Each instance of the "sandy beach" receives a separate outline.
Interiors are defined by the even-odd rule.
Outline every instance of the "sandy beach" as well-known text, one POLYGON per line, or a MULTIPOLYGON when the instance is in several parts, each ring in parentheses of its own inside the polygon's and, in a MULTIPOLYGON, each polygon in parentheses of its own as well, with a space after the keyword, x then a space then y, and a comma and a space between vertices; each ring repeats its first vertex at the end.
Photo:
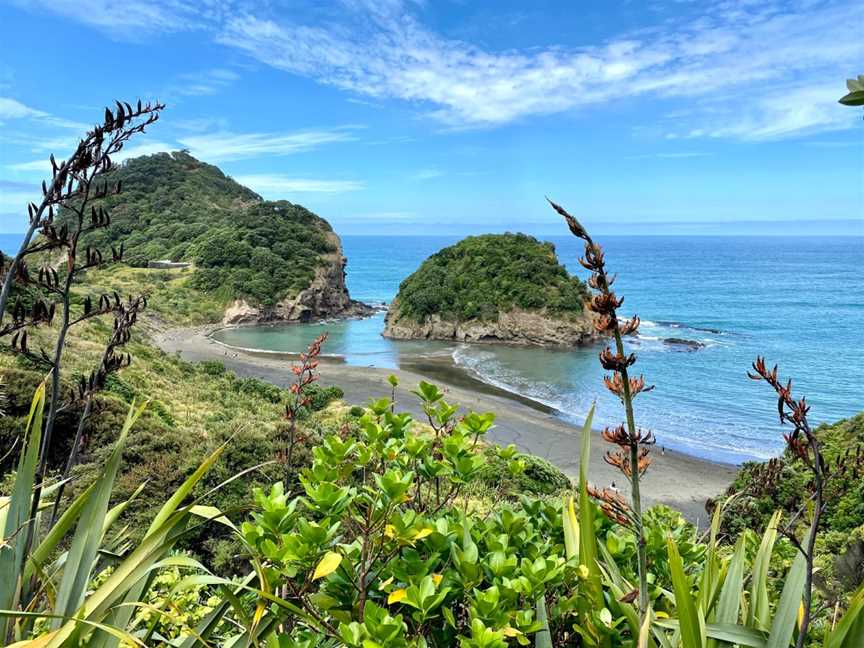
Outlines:
MULTIPOLYGON (((447 391, 449 402, 459 404, 466 410, 496 412, 496 424, 487 439, 503 445, 514 443, 521 451, 545 458, 572 477, 578 474, 581 429, 561 420, 551 408, 479 381, 458 368, 447 357, 408 364, 397 370, 346 365, 338 359, 325 359, 319 366, 322 385, 339 385, 345 391, 345 401, 354 404, 365 404, 369 399, 390 395, 389 374, 396 374, 399 379, 397 394, 398 408, 421 416, 417 399, 411 392, 421 379, 434 382, 447 391)), ((726 464, 714 463, 668 450, 662 451, 659 445, 652 454, 653 464, 643 479, 643 495, 649 504, 662 503, 681 511, 689 521, 703 525, 708 517, 704 507, 706 499, 723 492, 735 477, 736 467, 726 464)), ((289 356, 248 351, 226 347, 207 336, 216 326, 167 330, 153 333, 153 341, 167 353, 178 353, 188 361, 219 360, 240 376, 253 376, 284 387, 291 380, 289 356)), ((603 456, 608 447, 595 429, 589 471, 590 481, 598 487, 614 485, 626 493, 624 476, 604 462, 603 456)))

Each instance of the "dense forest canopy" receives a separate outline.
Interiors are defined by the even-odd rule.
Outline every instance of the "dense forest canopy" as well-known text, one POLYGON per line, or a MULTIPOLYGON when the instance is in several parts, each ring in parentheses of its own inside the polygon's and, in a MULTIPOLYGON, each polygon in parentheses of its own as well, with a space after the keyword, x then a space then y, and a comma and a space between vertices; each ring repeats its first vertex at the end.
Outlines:
POLYGON ((556 313, 581 313, 587 289, 578 279, 568 274, 565 268, 558 262, 553 244, 539 241, 529 235, 508 233, 471 236, 430 256, 417 270, 402 283, 397 297, 401 315, 422 322, 430 315, 437 314, 446 319, 470 320, 475 319, 495 320, 500 312, 518 308, 528 310, 544 309, 556 313))
POLYGON ((154 260, 191 261, 196 267, 192 285, 201 290, 218 293, 226 298, 242 298, 266 306, 295 294, 309 285, 321 255, 336 251, 328 235, 333 230, 326 221, 301 206, 285 201, 269 202, 224 174, 217 167, 201 162, 184 151, 135 158, 127 161, 110 174, 109 182, 122 180, 123 193, 104 199, 112 218, 112 227, 88 233, 83 243, 103 249, 124 243, 126 262, 141 267, 154 260))

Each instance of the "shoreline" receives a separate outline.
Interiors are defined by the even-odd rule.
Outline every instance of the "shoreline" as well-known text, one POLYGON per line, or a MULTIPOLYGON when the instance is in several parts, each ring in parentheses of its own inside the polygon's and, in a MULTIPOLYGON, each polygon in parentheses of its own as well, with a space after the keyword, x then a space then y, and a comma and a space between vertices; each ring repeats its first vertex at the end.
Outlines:
MULTIPOLYGON (((491 411, 496 413, 495 427, 486 435, 489 440, 500 445, 514 444, 522 452, 546 459, 574 479, 578 474, 581 428, 561 419, 554 408, 487 383, 458 367, 450 357, 422 358, 404 364, 397 370, 348 365, 341 356, 322 356, 318 369, 322 384, 339 386, 344 392, 344 400, 351 404, 364 404, 371 398, 389 397, 392 390, 386 378, 393 373, 400 379, 396 397, 399 407, 418 418, 423 414, 411 392, 420 380, 435 382, 447 393, 448 402, 461 405, 464 410, 491 411)), ((652 451, 652 466, 643 478, 643 497, 648 505, 663 503, 679 511, 690 521, 705 527, 709 518, 704 506, 707 499, 721 494, 734 479, 738 469, 733 465, 714 462, 668 449, 663 451, 655 447, 652 451)), ((184 328, 170 328, 150 333, 151 340, 166 353, 178 353, 186 361, 218 360, 239 375, 259 378, 284 388, 293 378, 289 368, 299 354, 250 350, 224 344, 210 337, 210 333, 224 327, 220 324, 184 328)), ((608 446, 595 428, 589 470, 590 481, 598 487, 617 486, 623 494, 627 494, 625 477, 603 460, 608 446)))

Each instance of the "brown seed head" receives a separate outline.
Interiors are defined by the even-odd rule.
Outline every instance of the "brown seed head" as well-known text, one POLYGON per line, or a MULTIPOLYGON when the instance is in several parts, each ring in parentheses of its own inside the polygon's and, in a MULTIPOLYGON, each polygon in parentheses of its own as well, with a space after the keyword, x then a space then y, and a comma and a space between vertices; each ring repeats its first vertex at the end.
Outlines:
POLYGON ((597 500, 602 510, 607 517, 625 526, 632 526, 633 518, 631 510, 625 498, 619 493, 611 489, 606 488, 597 490, 589 485, 588 490, 589 495, 597 500))
POLYGON ((602 431, 602 438, 606 441, 610 443, 624 447, 629 447, 630 442, 630 438, 623 424, 613 428, 607 427, 602 431))
POLYGON ((624 300, 623 297, 619 299, 614 292, 605 292, 593 296, 588 304, 588 308, 594 312, 599 314, 614 315, 616 309, 622 305, 624 300))
POLYGON ((636 360, 635 354, 631 354, 624 356, 613 353, 608 345, 599 355, 600 362, 604 369, 618 372, 634 364, 636 360))
POLYGON ((562 207, 552 201, 547 196, 547 200, 554 210, 565 219, 570 230, 573 234, 579 238, 590 242, 590 238, 587 232, 575 218, 562 207))
POLYGON ((634 316, 633 318, 629 320, 619 324, 621 335, 625 336, 634 334, 637 332, 641 322, 640 318, 638 316, 634 316))

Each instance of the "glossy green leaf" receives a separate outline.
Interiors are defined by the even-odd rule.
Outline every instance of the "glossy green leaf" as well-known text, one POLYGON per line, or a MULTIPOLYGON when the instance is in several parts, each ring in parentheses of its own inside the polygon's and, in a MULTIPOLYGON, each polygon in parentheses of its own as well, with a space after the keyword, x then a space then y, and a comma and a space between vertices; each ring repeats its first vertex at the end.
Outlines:
POLYGON ((692 596, 689 582, 684 571, 683 563, 676 544, 672 537, 668 536, 666 540, 669 565, 674 591, 683 648, 702 648, 703 644, 702 637, 702 632, 696 608, 696 603, 692 596))

